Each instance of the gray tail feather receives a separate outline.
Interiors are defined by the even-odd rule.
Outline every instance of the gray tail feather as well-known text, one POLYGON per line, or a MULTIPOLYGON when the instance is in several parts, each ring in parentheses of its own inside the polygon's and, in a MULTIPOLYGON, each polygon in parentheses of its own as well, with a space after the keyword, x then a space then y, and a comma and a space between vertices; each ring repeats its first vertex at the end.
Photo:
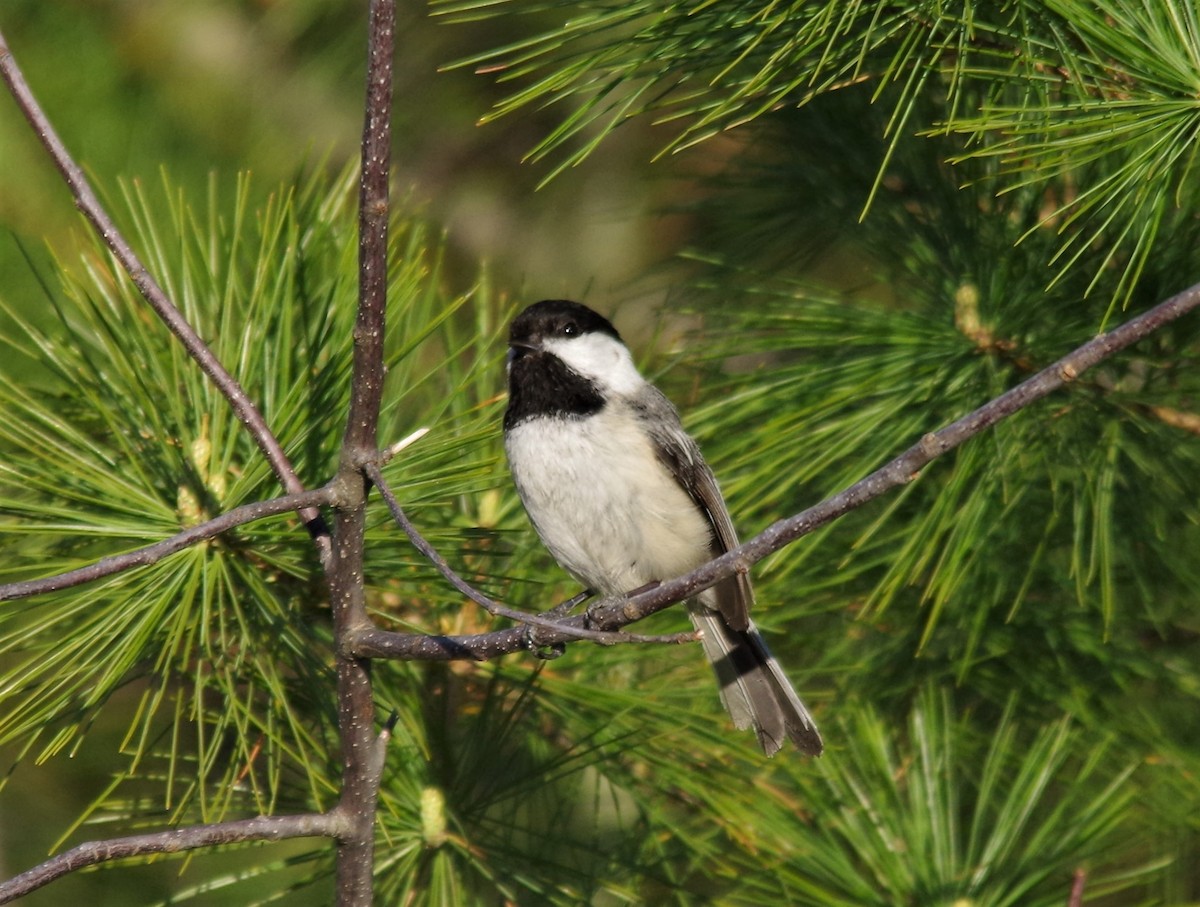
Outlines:
POLYGON ((812 717, 798 696, 752 622, 744 631, 731 630, 719 613, 697 602, 689 604, 688 611, 695 627, 702 632, 702 642, 706 656, 717 675, 722 703, 738 729, 754 728, 765 755, 773 756, 789 738, 804 755, 819 756, 823 749, 823 742, 812 717))

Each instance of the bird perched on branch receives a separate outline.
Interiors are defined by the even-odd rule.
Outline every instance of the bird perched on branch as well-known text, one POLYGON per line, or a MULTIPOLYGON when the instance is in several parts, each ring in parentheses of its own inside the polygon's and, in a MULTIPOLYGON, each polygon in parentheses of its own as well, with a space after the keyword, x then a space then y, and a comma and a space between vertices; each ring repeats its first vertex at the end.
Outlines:
MULTIPOLYGON (((714 475, 668 399, 641 376, 619 334, 608 320, 580 303, 548 299, 529 306, 510 325, 508 364, 509 401, 504 419, 505 448, 519 495, 542 541, 561 566, 595 594, 620 595, 687 573, 739 544, 714 475)), ((718 679, 722 702, 738 729, 754 728, 763 751, 772 756, 789 738, 802 753, 819 756, 824 745, 812 719, 748 616, 753 597, 748 577, 739 573, 688 600, 687 609, 718 679)))

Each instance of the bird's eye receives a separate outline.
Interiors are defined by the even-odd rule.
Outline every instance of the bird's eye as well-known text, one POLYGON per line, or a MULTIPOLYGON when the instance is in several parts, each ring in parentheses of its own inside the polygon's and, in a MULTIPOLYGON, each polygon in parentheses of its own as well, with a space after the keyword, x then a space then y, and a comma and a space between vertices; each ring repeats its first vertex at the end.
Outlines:
POLYGON ((568 322, 563 326, 562 331, 563 335, 568 337, 575 336, 579 333, 578 326, 573 322, 568 322))

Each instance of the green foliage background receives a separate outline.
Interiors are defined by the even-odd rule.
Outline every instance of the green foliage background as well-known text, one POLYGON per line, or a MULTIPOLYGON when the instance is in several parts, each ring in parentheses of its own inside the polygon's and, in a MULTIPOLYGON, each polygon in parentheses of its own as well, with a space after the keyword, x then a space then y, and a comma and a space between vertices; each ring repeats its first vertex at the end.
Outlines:
MULTIPOLYGON (((400 499, 443 552, 486 590, 519 606, 545 607, 575 591, 538 547, 509 486, 499 449, 502 331, 516 304, 566 292, 611 310, 695 430, 746 535, 835 491, 1110 325, 1194 282, 1200 22, 1183 0, 977 4, 541 3, 435 3, 436 27, 407 9, 398 90, 399 179, 416 187, 395 216, 385 439, 433 429, 387 468, 400 499), (457 59, 499 75, 500 84, 431 68, 457 59), (498 123, 455 131, 491 109, 498 123)), ((1064 905, 1079 872, 1090 904, 1196 903, 1200 545, 1197 325, 1193 316, 934 464, 903 491, 845 518, 758 565, 759 622, 821 723, 830 749, 816 762, 785 753, 768 763, 725 723, 701 658, 692 649, 572 648, 560 660, 378 668, 379 708, 401 714, 380 808, 379 903, 1064 905)), ((332 474, 347 388, 355 267, 352 153, 358 129, 363 9, 321 0, 126 4, 17 2, 0 9, 0 25, 71 147, 80 152, 151 268, 261 405, 310 486, 332 474)), ((330 805, 337 784, 328 617, 307 540, 291 518, 258 523, 136 574, 0 609, 0 743, 13 762, 0 819, 6 873, 26 867, 52 845, 165 824, 330 805)), ((163 538, 205 516, 279 491, 223 404, 150 318, 100 246, 67 230, 69 204, 8 103, 0 106, 4 380, 0 393, 0 579, 52 573, 163 538)), ((61 881, 27 902, 328 903, 331 848, 300 843, 100 872, 61 881)), ((369 538, 372 603, 381 622, 427 633, 487 628, 406 545, 379 510, 369 538)))

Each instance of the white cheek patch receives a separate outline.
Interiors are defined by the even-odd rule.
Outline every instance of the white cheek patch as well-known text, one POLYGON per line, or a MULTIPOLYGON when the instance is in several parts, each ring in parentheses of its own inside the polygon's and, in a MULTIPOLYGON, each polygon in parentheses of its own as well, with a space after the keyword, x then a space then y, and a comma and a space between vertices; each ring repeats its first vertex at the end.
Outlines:
POLYGON ((628 349, 621 342, 606 334, 598 333, 589 333, 581 336, 566 338, 554 338, 544 342, 544 349, 561 359, 567 366, 580 375, 589 379, 603 391, 610 391, 616 394, 631 394, 642 387, 645 381, 637 370, 628 349))

